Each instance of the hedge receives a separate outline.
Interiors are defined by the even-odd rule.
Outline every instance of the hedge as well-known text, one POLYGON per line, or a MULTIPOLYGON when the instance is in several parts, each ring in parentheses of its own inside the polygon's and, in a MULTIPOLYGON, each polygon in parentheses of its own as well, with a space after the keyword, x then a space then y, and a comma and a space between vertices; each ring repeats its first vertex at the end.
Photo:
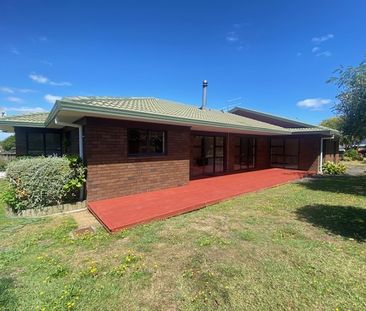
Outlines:
POLYGON ((82 164, 81 160, 76 157, 34 157, 30 158, 22 158, 8 163, 6 172, 10 185, 3 197, 4 201, 15 211, 26 209, 41 209, 48 206, 78 201, 80 192, 85 181, 85 169, 82 164))

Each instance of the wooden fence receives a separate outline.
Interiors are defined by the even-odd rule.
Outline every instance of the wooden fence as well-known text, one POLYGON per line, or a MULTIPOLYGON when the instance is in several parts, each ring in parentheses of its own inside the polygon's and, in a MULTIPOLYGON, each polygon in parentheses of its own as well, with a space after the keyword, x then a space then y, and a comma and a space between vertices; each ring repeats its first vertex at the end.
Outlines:
POLYGON ((0 161, 2 160, 6 161, 10 161, 15 159, 16 158, 16 154, 14 153, 7 153, 3 152, 5 153, 0 153, 0 161))

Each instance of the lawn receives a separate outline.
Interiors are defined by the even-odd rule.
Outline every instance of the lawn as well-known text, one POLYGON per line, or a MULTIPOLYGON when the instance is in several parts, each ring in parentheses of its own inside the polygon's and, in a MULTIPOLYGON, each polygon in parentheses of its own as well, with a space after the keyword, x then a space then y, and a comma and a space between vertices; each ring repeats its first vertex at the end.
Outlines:
POLYGON ((37 219, 11 219, 6 217, 2 205, 0 217, 0 309, 9 310, 287 310, 366 310, 366 176, 319 177, 309 182, 293 183, 246 195, 191 213, 110 235, 100 228, 96 233, 73 239, 69 234, 76 226, 72 216, 37 219))

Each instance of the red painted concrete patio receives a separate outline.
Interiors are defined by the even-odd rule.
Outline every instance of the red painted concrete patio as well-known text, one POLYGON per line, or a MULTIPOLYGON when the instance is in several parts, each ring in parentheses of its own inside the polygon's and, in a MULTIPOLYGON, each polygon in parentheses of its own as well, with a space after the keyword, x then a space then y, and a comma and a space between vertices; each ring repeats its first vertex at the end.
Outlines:
POLYGON ((245 193, 252 192, 272 187, 302 178, 308 174, 307 172, 295 170, 289 170, 277 168, 240 173, 201 179, 191 181, 184 186, 143 193, 110 199, 91 202, 88 203, 88 208, 95 216, 109 231, 113 232, 125 228, 159 219, 163 219, 202 208, 245 193))

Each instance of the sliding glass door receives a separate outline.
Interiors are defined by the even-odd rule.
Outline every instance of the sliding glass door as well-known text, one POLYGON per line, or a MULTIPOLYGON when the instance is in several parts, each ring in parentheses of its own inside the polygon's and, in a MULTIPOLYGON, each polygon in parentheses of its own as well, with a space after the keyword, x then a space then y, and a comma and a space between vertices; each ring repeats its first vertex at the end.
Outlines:
POLYGON ((220 136, 211 136, 197 135, 193 137, 193 153, 191 167, 191 177, 195 177, 208 176, 223 173, 224 171, 224 137, 220 136))
POLYGON ((234 170, 238 170, 253 169, 255 166, 255 160, 256 142, 255 138, 247 137, 241 137, 237 136, 239 137, 235 137, 235 155, 234 170))

